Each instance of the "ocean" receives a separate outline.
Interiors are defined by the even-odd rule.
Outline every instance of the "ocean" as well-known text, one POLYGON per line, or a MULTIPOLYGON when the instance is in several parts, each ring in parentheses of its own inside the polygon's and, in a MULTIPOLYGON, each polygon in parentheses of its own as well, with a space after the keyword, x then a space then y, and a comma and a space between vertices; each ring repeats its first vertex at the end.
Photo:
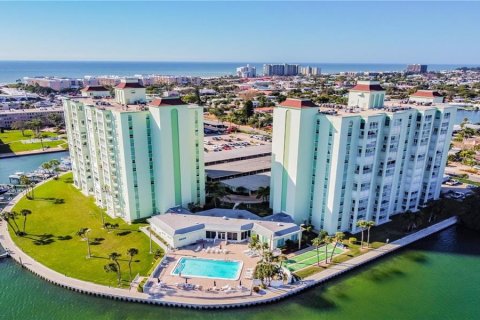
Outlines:
MULTIPOLYGON (((226 75, 233 75, 237 67, 247 64, 249 62, 136 62, 114 61, 0 61, 0 83, 11 83, 24 77, 45 76, 70 77, 80 78, 86 75, 94 76, 105 75, 110 75, 129 76, 137 74, 152 74, 193 76, 210 77, 226 75)), ((356 72, 371 71, 401 71, 405 69, 406 64, 372 64, 350 63, 301 63, 301 65, 320 66, 322 73, 334 73, 350 71, 356 72)), ((437 64, 435 65, 429 65, 429 70, 451 70, 459 67, 472 65, 448 64, 437 64)), ((262 69, 263 63, 249 63, 257 68, 257 73, 261 73, 262 69)))

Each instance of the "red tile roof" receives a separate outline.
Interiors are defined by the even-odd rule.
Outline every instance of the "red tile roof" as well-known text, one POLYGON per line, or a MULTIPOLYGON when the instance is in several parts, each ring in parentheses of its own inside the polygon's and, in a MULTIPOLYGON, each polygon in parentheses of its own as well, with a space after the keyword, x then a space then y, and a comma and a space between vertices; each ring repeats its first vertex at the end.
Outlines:
POLYGON ((165 97, 163 98, 157 98, 151 102, 150 103, 149 105, 154 106, 160 107, 161 106, 171 106, 186 105, 186 103, 182 101, 179 97, 165 97))
POLYGON ((410 96, 415 97, 423 97, 427 98, 442 97, 437 91, 425 90, 419 90, 410 96))
POLYGON ((108 92, 109 90, 102 86, 88 86, 80 90, 83 91, 106 91, 108 92))
POLYGON ((125 82, 121 82, 121 83, 114 87, 119 89, 130 88, 146 88, 138 83, 125 82))
POLYGON ((379 85, 377 84, 369 84, 371 85, 363 84, 357 84, 351 89, 349 90, 356 91, 385 91, 385 89, 379 85))
POLYGON ((258 107, 254 109, 254 112, 259 113, 257 112, 272 113, 274 109, 273 107, 272 107, 258 107))
POLYGON ((284 102, 280 103, 281 106, 297 108, 314 107, 318 107, 318 106, 314 104, 311 100, 307 99, 301 99, 287 98, 284 102))

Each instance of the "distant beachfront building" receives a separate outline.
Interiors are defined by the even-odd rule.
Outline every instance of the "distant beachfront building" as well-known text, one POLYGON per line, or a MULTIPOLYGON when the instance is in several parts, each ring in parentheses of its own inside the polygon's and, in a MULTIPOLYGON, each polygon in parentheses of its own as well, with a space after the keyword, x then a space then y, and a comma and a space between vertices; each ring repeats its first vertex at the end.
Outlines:
POLYGON ((320 68, 316 67, 306 66, 299 66, 298 71, 299 74, 307 76, 316 76, 321 74, 321 72, 320 68))
POLYGON ((266 76, 293 76, 298 75, 299 64, 264 64, 263 69, 263 74, 266 76))
POLYGON ((100 98, 109 97, 111 94, 109 90, 102 86, 86 86, 85 88, 81 89, 81 95, 84 97, 95 97, 100 98))
POLYGON ((33 85, 33 86, 37 85, 41 87, 51 88, 56 91, 60 91, 68 89, 80 89, 83 85, 83 80, 81 79, 68 78, 46 77, 24 77, 22 81, 28 85, 33 85))
POLYGON ((132 221, 160 213, 165 213, 170 208, 177 206, 187 207, 190 202, 203 206, 205 199, 205 179, 203 155, 203 111, 201 107, 183 103, 178 97, 156 99, 146 105, 144 91, 139 84, 135 85, 130 78, 123 81, 115 87, 115 99, 100 99, 85 97, 78 97, 64 100, 65 118, 75 186, 87 195, 93 195, 98 205, 106 210, 111 217, 120 217, 127 221, 132 221))
POLYGON ((48 120, 49 115, 55 114, 63 118, 64 113, 63 108, 59 107, 39 107, 41 108, 25 109, 18 109, 0 110, 0 128, 10 129, 13 123, 19 121, 24 122, 29 121, 35 119, 39 119, 44 121, 48 120))
POLYGON ((256 68, 247 64, 246 66, 242 66, 237 68, 236 71, 237 76, 241 78, 252 78, 256 77, 256 68))
POLYGON ((409 102, 414 103, 427 103, 431 104, 442 103, 444 102, 444 98, 441 94, 436 91, 430 90, 419 90, 409 96, 409 102))
POLYGON ((273 131, 271 185, 271 206, 274 212, 281 212, 291 215, 296 223, 312 223, 316 229, 322 229, 332 233, 339 231, 357 232, 356 222, 363 219, 372 220, 378 225, 389 221, 391 215, 407 211, 417 211, 419 207, 439 197, 456 111, 456 107, 444 104, 437 104, 430 106, 384 106, 384 91, 377 82, 359 82, 350 92, 348 107, 331 105, 319 107, 308 100, 288 99, 275 109, 273 131))
POLYGON ((406 73, 417 74, 426 73, 428 68, 428 65, 416 64, 409 64, 411 65, 407 65, 406 72, 406 73))

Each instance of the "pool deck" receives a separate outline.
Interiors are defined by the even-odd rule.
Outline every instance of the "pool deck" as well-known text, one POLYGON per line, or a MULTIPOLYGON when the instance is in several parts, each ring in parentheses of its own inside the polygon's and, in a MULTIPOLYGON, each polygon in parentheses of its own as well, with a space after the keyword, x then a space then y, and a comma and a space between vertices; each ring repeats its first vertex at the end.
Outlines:
MULTIPOLYGON (((452 217, 376 249, 372 249, 364 254, 333 266, 294 284, 282 286, 278 288, 272 288, 256 293, 249 289, 250 283, 242 278, 242 286, 246 289, 240 289, 236 292, 230 293, 223 291, 206 291, 211 284, 212 279, 201 279, 197 281, 206 281, 202 290, 185 290, 176 288, 175 283, 186 279, 169 275, 169 271, 176 264, 170 262, 162 272, 161 278, 166 284, 164 288, 150 288, 150 293, 142 293, 132 290, 109 287, 68 277, 46 267, 23 252, 13 241, 8 231, 8 224, 4 221, 0 221, 0 241, 4 248, 9 251, 12 258, 28 270, 49 282, 71 290, 90 295, 118 300, 160 305, 201 309, 245 307, 255 305, 275 302, 295 294, 308 288, 322 284, 347 272, 397 250, 418 240, 449 227, 457 223, 457 217, 452 217)), ((192 256, 196 249, 187 248, 168 253, 169 258, 177 259, 182 256, 192 256)), ((244 277, 246 270, 256 264, 255 257, 244 265, 241 277, 244 277)), ((230 244, 226 247, 231 251, 245 249, 245 245, 238 245, 230 244)), ((4 209, 9 211, 24 194, 20 194, 4 209)), ((209 258, 220 258, 221 254, 207 254, 202 252, 202 257, 209 258)), ((216 288, 228 285, 235 286, 234 282, 223 284, 222 280, 218 280, 216 288)))
POLYGON ((165 257, 166 263, 159 265, 158 270, 154 271, 145 286, 146 292, 159 297, 163 294, 167 294, 172 297, 177 296, 204 299, 233 298, 252 296, 253 279, 248 275, 249 271, 253 271, 260 257, 251 258, 245 255, 244 251, 248 249, 246 244, 227 244, 217 241, 216 243, 208 242, 201 244, 189 246, 169 252, 165 257), (242 261, 242 268, 238 280, 217 279, 196 277, 189 277, 171 274, 178 262, 183 257, 193 257, 205 259, 242 261), (209 253, 205 251, 209 248, 220 249, 220 245, 227 253, 209 253), (189 286, 194 286, 198 289, 184 288, 187 279, 189 286))

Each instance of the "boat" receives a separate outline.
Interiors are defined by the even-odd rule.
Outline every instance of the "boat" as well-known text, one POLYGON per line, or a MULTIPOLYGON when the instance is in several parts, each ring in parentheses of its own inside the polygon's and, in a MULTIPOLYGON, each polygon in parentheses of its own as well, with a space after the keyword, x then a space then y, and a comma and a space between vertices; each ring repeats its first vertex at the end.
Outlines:
POLYGON ((1 195, 8 192, 10 189, 9 187, 0 186, 0 195, 1 195))

